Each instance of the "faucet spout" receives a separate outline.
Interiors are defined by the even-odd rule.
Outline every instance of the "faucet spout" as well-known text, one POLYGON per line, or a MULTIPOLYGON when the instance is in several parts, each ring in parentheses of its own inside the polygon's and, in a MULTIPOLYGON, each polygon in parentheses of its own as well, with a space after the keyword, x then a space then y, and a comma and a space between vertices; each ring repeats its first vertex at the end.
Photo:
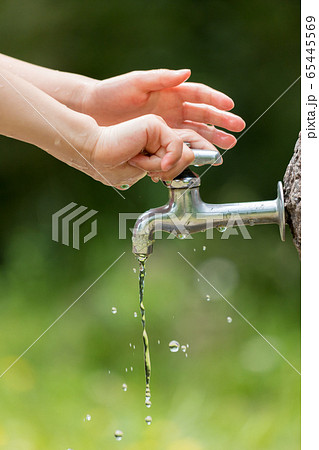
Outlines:
POLYGON ((133 253, 139 256, 143 255, 148 256, 152 253, 155 231, 162 231, 176 235, 184 236, 213 228, 232 226, 264 224, 279 224, 281 240, 285 240, 285 216, 282 183, 278 181, 277 190, 277 196, 275 200, 252 202, 221 204, 209 204, 201 201, 199 190, 200 179, 188 171, 185 177, 180 177, 169 184, 169 200, 167 204, 161 207, 149 210, 137 219, 133 232, 133 253))

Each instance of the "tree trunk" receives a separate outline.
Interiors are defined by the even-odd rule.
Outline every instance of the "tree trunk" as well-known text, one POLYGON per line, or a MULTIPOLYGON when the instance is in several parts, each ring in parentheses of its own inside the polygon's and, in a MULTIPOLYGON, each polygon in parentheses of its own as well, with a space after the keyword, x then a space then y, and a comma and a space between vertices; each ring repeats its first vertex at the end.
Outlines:
POLYGON ((289 226, 292 233, 294 243, 300 258, 301 254, 301 135, 300 133, 294 149, 294 153, 287 167, 284 177, 283 182, 286 217, 286 222, 289 226))

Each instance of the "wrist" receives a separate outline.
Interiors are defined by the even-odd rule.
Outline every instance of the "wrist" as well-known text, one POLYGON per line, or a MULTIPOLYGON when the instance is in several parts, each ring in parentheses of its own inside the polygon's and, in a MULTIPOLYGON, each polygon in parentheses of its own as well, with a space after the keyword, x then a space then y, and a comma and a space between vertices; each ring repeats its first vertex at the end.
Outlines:
POLYGON ((76 111, 68 110, 67 113, 68 114, 66 126, 66 133, 64 137, 61 141, 61 151, 63 152, 67 151, 68 159, 76 165, 77 164, 81 165, 92 160, 95 147, 100 135, 100 128, 92 117, 76 111))
POLYGON ((93 89, 97 81, 92 78, 85 77, 80 75, 76 76, 76 82, 74 79, 72 80, 73 88, 70 93, 70 95, 67 106, 75 111, 80 113, 87 114, 86 110, 86 106, 87 100, 90 96, 93 89))
POLYGON ((93 98, 97 83, 99 83, 97 79, 83 77, 81 80, 78 80, 78 84, 76 88, 73 96, 74 100, 73 101, 77 104, 77 108, 72 108, 79 112, 90 116, 90 109, 91 99, 93 98))

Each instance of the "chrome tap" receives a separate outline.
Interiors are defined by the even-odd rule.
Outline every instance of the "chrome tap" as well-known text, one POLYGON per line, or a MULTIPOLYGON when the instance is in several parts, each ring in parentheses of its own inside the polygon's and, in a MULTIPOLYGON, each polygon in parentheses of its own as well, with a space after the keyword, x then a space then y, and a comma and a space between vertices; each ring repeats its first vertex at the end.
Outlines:
MULTIPOLYGON (((285 214, 282 182, 277 183, 277 196, 275 200, 251 202, 220 204, 209 204, 202 201, 199 194, 200 177, 188 168, 170 182, 163 182, 169 188, 169 200, 167 204, 161 207, 151 209, 140 216, 135 223, 132 240, 133 244, 133 253, 138 256, 148 256, 152 253, 155 231, 162 231, 185 238, 194 233, 214 228, 246 225, 269 224, 279 224, 280 238, 285 241, 285 214)), ((215 164, 220 157, 219 152, 208 150, 193 150, 195 157, 192 165, 215 164)))

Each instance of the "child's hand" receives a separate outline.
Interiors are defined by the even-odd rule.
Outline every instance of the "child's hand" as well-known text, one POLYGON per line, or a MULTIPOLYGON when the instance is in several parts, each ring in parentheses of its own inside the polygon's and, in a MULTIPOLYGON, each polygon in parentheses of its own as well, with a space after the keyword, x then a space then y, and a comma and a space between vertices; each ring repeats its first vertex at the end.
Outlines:
POLYGON ((190 70, 162 70, 138 71, 97 82, 88 83, 86 92, 83 99, 81 112, 85 113, 93 117, 99 124, 104 126, 116 124, 137 117, 148 114, 154 114, 162 117, 170 127, 182 129, 186 128, 194 130, 206 139, 221 148, 226 149, 233 147, 236 143, 236 138, 232 135, 208 125, 213 125, 237 132, 242 131, 246 123, 239 117, 227 111, 234 107, 233 101, 226 95, 202 84, 184 82, 190 77, 190 70))
POLYGON ((147 115, 116 125, 108 127, 98 127, 96 143, 90 152, 83 152, 90 155, 89 159, 96 172, 90 166, 84 171, 94 178, 106 184, 120 188, 124 185, 132 185, 149 172, 153 177, 168 180, 172 179, 193 161, 194 154, 183 141, 190 142, 193 147, 207 149, 215 149, 213 145, 191 130, 172 130, 161 117, 153 115, 147 115))

